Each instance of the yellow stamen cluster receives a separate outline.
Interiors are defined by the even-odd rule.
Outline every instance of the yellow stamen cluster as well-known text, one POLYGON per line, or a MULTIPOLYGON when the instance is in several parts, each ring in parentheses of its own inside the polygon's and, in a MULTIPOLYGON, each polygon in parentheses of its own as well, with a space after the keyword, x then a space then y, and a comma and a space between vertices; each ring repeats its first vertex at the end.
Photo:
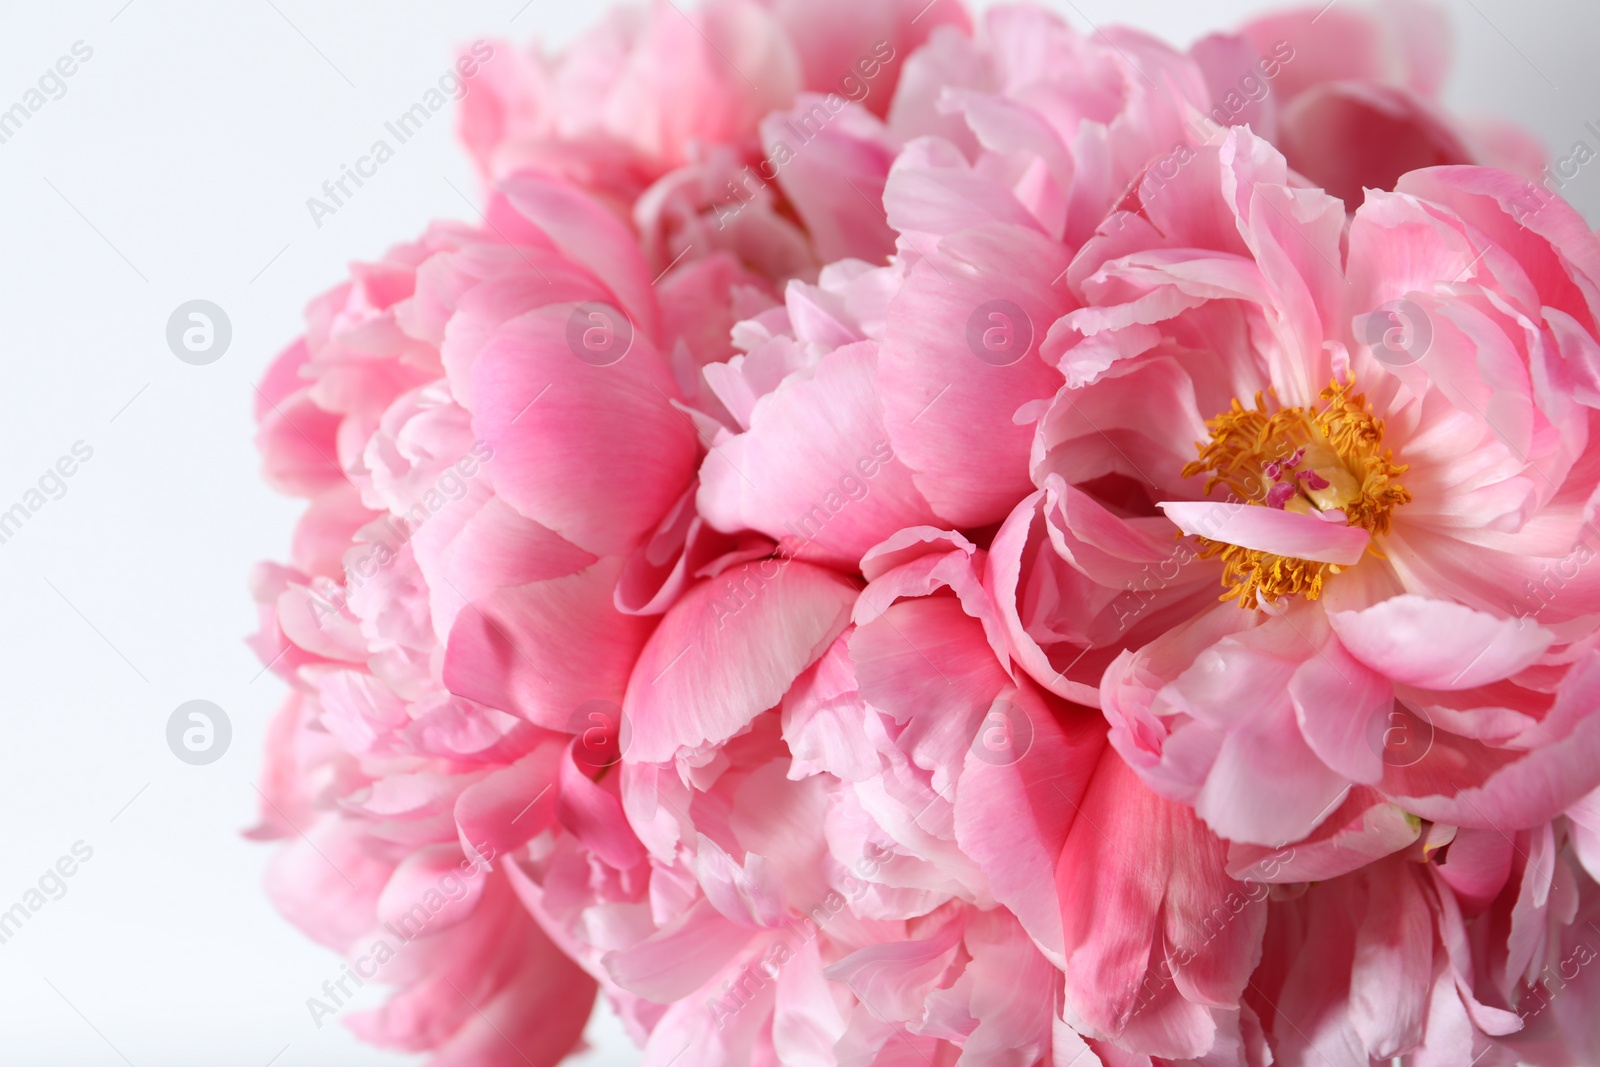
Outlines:
MULTIPOLYGON (((1394 463, 1391 452, 1382 448, 1384 422, 1374 417, 1363 395, 1352 393, 1353 383, 1333 383, 1319 395, 1325 403, 1319 411, 1298 407, 1282 408, 1258 392, 1254 408, 1247 409, 1235 398, 1230 409, 1207 422, 1212 439, 1199 445, 1199 458, 1183 469, 1185 478, 1207 472, 1206 495, 1223 485, 1237 501, 1304 513, 1342 512, 1348 524, 1368 530, 1375 538, 1368 551, 1381 557, 1376 541, 1390 530, 1392 509, 1411 501, 1411 493, 1393 480, 1408 468, 1394 463)), ((1223 600, 1234 599, 1246 609, 1295 595, 1317 600, 1327 578, 1343 569, 1338 565, 1281 556, 1200 537, 1200 556, 1223 561, 1223 600)))

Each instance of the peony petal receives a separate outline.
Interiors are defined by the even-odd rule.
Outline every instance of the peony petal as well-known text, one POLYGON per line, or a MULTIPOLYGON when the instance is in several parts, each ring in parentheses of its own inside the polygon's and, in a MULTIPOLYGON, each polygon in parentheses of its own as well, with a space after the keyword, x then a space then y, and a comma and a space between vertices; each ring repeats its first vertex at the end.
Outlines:
POLYGON ((1002 698, 1016 721, 1006 723, 1007 746, 996 753, 974 744, 966 759, 955 801, 955 839, 985 872, 995 899, 1010 909, 1035 941, 1058 959, 1063 951, 1060 906, 1055 887, 1055 866, 1082 795, 1105 748, 1105 725, 1099 717, 1081 710, 1059 720, 1041 698, 1026 690, 1012 690, 1002 698))
POLYGON ((1282 556, 1348 566, 1361 562, 1372 536, 1362 527, 1335 523, 1310 515, 1250 504, 1213 502, 1160 502, 1159 506, 1176 525, 1187 534, 1282 556))
MULTIPOLYGON (((626 950, 608 953, 603 960, 606 971, 618 985, 649 1000, 665 1004, 690 996, 741 950, 751 940, 752 930, 733 923, 718 912, 708 900, 702 899, 689 910, 645 940, 626 950)), ((704 1010, 703 1002, 695 1002, 695 1010, 704 1010)))
POLYGON ((797 561, 769 559, 736 567, 693 588, 669 611, 640 654, 631 675, 623 705, 625 718, 631 725, 633 743, 625 755, 630 762, 666 762, 681 749, 720 743, 744 729, 755 716, 777 705, 796 677, 816 660, 845 627, 857 590, 850 582, 830 571, 797 561))
POLYGON ((778 181, 808 232, 818 258, 825 263, 851 258, 879 264, 894 250, 895 238, 879 205, 898 141, 885 126, 862 107, 848 103, 841 97, 804 94, 788 112, 776 112, 761 122, 761 133, 768 160, 790 160, 776 169, 778 181))
POLYGON ((1336 640, 1321 647, 1318 655, 1307 658, 1296 670, 1289 684, 1289 694, 1304 741, 1322 762, 1350 781, 1370 785, 1378 784, 1383 775, 1381 734, 1388 726, 1387 713, 1393 702, 1393 686, 1381 675, 1363 666, 1336 640))
POLYGON ((559 766, 559 793, 557 797, 556 816, 559 822, 599 858, 618 870, 627 871, 646 860, 646 852, 628 822, 619 798, 612 790, 593 781, 575 759, 574 754, 583 739, 580 734, 574 738, 559 766))
POLYGON ((534 837, 555 820, 557 796, 555 790, 559 765, 565 751, 565 745, 553 742, 543 745, 514 763, 495 772, 462 792, 455 805, 455 818, 463 850, 470 856, 493 862, 534 837))
POLYGON ((411 937, 425 929, 431 933, 467 919, 478 904, 486 886, 486 869, 474 861, 464 859, 461 848, 452 843, 426 847, 408 856, 396 869, 378 901, 378 920, 384 923, 397 925, 411 937))
POLYGON ((460 611, 451 632, 444 661, 443 680, 453 693, 522 717, 550 730, 569 730, 579 706, 596 699, 620 704, 630 671, 654 624, 654 619, 618 612, 613 594, 622 561, 611 557, 574 575, 498 590, 460 611))
POLYGON ((656 303, 648 267, 638 249, 637 239, 611 212, 570 184, 525 172, 502 183, 503 193, 514 207, 547 234, 561 252, 571 260, 581 264, 606 282, 640 331, 653 336, 656 331, 656 303))
POLYGON ((1230 876, 1248 883, 1287 884, 1325 881, 1357 870, 1412 845, 1420 836, 1420 822, 1370 789, 1353 788, 1344 802, 1305 839, 1278 847, 1237 843, 1229 845, 1228 869, 1230 876))
POLYGON ((1039 357, 1039 347, 1052 323, 1071 303, 1063 288, 1051 286, 1068 265, 1061 246, 1028 229, 1002 224, 986 224, 944 240, 937 251, 917 266, 891 306, 887 339, 879 355, 879 389, 885 408, 885 424, 898 457, 916 473, 916 484, 939 516, 960 528, 1000 521, 1018 498, 1031 490, 1027 469, 1032 430, 1013 421, 1019 407, 1055 395, 1061 376, 1039 357), (993 330, 999 347, 983 343, 993 330))
MULTIPOLYGON (((630 349, 615 363, 597 367, 580 358, 569 344, 570 324, 581 309, 563 303, 530 313, 505 324, 472 366, 473 428, 494 450, 495 491, 520 513, 595 555, 616 555, 628 551, 655 526, 691 481, 696 452, 696 433, 688 418, 671 405, 677 389, 666 366, 641 327, 635 326, 630 349)), ((621 338, 624 324, 614 323, 613 338, 621 338)))
POLYGON ((1538 660, 1554 641, 1553 633, 1525 618, 1502 618, 1459 604, 1408 594, 1390 598, 1362 611, 1330 612, 1329 619, 1342 644, 1361 662, 1396 682, 1434 690, 1469 690, 1517 674, 1538 660))
POLYGON ((921 1013, 923 999, 938 982, 961 940, 963 923, 958 914, 925 937, 914 938, 861 948, 828 967, 825 972, 828 979, 845 984, 862 1003, 873 1005, 874 1014, 892 1019, 914 1018, 921 1013))
POLYGON ((913 475, 895 455, 883 425, 882 406, 876 394, 877 344, 865 341, 838 349, 825 356, 811 375, 792 374, 756 405, 748 432, 717 444, 702 466, 698 505, 701 514, 717 528, 730 532, 748 528, 764 533, 801 555, 853 568, 867 550, 901 528, 931 522, 934 516, 913 483, 913 475))

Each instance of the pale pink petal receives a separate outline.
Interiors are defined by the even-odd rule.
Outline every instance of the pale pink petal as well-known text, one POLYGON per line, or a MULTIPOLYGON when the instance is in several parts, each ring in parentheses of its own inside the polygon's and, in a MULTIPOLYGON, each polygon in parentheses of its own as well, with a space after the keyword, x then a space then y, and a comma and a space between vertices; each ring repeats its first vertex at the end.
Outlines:
POLYGON ((837 1000, 836 987, 825 979, 817 940, 803 940, 778 975, 772 1037, 774 1051, 782 1064, 798 1067, 837 1067, 833 1046, 845 1032, 845 1020, 837 1000))
POLYGON ((1390 1058, 1415 1046, 1422 1037, 1434 967, 1433 917, 1426 901, 1406 872, 1392 864, 1375 865, 1371 873, 1372 885, 1366 913, 1356 935, 1354 961, 1350 978, 1351 1022, 1373 1059, 1390 1058))
POLYGON ((1228 874, 1241 881, 1274 884, 1324 881, 1349 873, 1410 846, 1420 835, 1419 821, 1382 799, 1374 790, 1357 788, 1307 837, 1291 844, 1276 846, 1231 843, 1228 852, 1228 874))
POLYGON ((342 952, 375 924, 379 898, 394 869, 393 862, 380 855, 355 822, 337 817, 324 817, 314 826, 301 828, 301 833, 274 857, 266 875, 266 890, 277 910, 315 941, 342 952))
POLYGON ((632 762, 665 762, 681 749, 721 743, 744 728, 757 714, 776 706, 794 679, 817 659, 847 623, 856 588, 832 572, 796 561, 772 559, 736 567, 693 588, 668 612, 640 654, 629 681, 623 709, 632 730, 632 744, 625 756, 632 762))
POLYGON ((824 973, 830 980, 847 985, 862 1002, 875 1005, 874 1011, 882 1017, 897 1019, 912 1018, 920 1013, 922 999, 940 979, 961 940, 963 924, 960 918, 951 918, 923 937, 861 948, 828 967, 824 973))
POLYGON ((433 932, 465 920, 476 907, 485 889, 486 881, 484 869, 472 861, 463 859, 461 848, 452 843, 428 847, 411 854, 399 864, 378 901, 378 918, 380 922, 403 925, 410 919, 433 932))
MULTIPOLYGON (((691 995, 750 941, 753 931, 733 923, 722 915, 707 900, 703 900, 642 942, 628 949, 607 954, 603 962, 611 978, 624 988, 659 1003, 668 1003, 691 995)), ((704 1010, 701 1002, 694 1005, 697 1010, 704 1010)))
POLYGON ((1282 556, 1352 566, 1362 560, 1372 536, 1363 528, 1296 512, 1249 504, 1214 502, 1161 502, 1159 506, 1175 524, 1187 534, 1282 556))
POLYGON ((1529 751, 1494 749, 1469 740, 1458 740, 1442 730, 1429 732, 1423 723, 1414 728, 1419 735, 1433 737, 1431 748, 1414 766, 1390 766, 1383 788, 1402 807, 1422 817, 1466 827, 1490 828, 1503 832, 1537 826, 1548 821, 1600 785, 1600 716, 1593 714, 1600 688, 1600 653, 1591 653, 1563 678, 1544 722, 1523 741, 1534 745, 1529 751))
POLYGON ((1068 265, 1060 247, 1036 232, 990 223, 944 240, 937 251, 916 267, 891 308, 888 338, 879 355, 879 388, 885 408, 885 422, 897 456, 916 473, 916 484, 940 517, 963 528, 1001 520, 1017 498, 1031 491, 1027 468, 1031 429, 1013 420, 1025 403, 1054 395, 1062 380, 1037 355, 1050 324, 1069 306, 1063 287, 1051 285, 1068 265))
POLYGON ((443 682, 456 694, 520 716, 550 730, 568 730, 579 707, 594 699, 619 704, 632 666, 653 628, 653 619, 618 612, 613 594, 622 562, 612 557, 573 575, 498 590, 460 610, 450 634, 443 670, 443 682))
POLYGON ((1426 689, 1447 690, 1470 689, 1511 676, 1528 667, 1547 651, 1555 635, 1526 619, 1499 618, 1462 605, 1408 594, 1394 597, 1365 610, 1330 613, 1329 619, 1342 644, 1360 661, 1394 681, 1426 689))
POLYGON ((1517 846, 1512 838, 1497 830, 1487 829, 1460 828, 1456 832, 1444 861, 1438 865, 1438 875, 1456 895, 1463 911, 1474 914, 1489 906, 1502 891, 1510 877, 1517 846))
POLYGON ((801 556, 853 567, 868 549, 901 528, 931 522, 934 515, 913 483, 913 474, 895 455, 883 422, 883 408, 876 394, 877 345, 867 341, 837 349, 823 358, 811 375, 791 375, 756 405, 748 432, 716 444, 702 466, 698 504, 701 515, 728 533, 747 528, 762 532, 801 556))
POLYGON ((788 112, 776 112, 762 121, 761 133, 768 160, 759 166, 774 169, 779 183, 807 229, 818 258, 827 263, 850 257, 879 264, 894 250, 895 240, 880 204, 898 140, 868 112, 835 93, 824 96, 803 94, 788 112))
POLYGON ((565 758, 560 761, 556 816, 559 822, 597 856, 618 870, 628 870, 645 861, 645 850, 629 825, 618 795, 605 784, 596 784, 574 758, 574 753, 584 741, 580 734, 574 738, 565 758))
POLYGON ((1387 679, 1358 662, 1339 642, 1327 642, 1297 668, 1289 684, 1289 693, 1304 741, 1324 764, 1352 782, 1374 785, 1382 779, 1383 733, 1389 726, 1387 713, 1393 702, 1393 688, 1387 679))
POLYGON ((513 764, 498 770, 462 792, 455 805, 455 819, 462 847, 468 855, 492 862, 537 835, 555 819, 557 803, 556 783, 558 767, 566 747, 558 742, 548 742, 513 764))
POLYGON ((964 34, 971 31, 970 17, 963 6, 945 1, 928 8, 925 0, 778 0, 777 15, 798 52, 806 86, 819 91, 831 91, 864 104, 876 114, 883 115, 893 100, 904 63, 941 27, 964 34))

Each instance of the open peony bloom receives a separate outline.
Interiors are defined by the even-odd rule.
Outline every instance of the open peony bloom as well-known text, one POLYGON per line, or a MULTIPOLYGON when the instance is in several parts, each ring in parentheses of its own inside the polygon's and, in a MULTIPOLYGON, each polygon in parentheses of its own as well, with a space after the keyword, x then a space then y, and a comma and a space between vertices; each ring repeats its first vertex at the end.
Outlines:
POLYGON ((1036 6, 997 6, 975 23, 957 2, 715 0, 617 13, 561 57, 498 48, 462 114, 462 135, 490 190, 481 224, 437 223, 322 297, 257 390, 259 442, 269 483, 310 501, 287 563, 257 569, 258 652, 291 689, 270 730, 258 837, 286 839, 267 884, 282 913, 346 960, 306 1006, 315 1026, 340 1016, 364 1039, 455 1067, 554 1065, 574 1051, 601 994, 651 1067, 1372 1067, 1599 1063, 1600 946, 1600 545, 1600 243, 1573 209, 1527 179, 1540 157, 1524 134, 1449 116, 1436 99, 1445 59, 1423 9, 1289 11, 1181 51, 1129 29, 1080 30, 1036 6), (368 981, 395 989, 377 1012, 345 1013, 368 981))
POLYGON ((1246 133, 1235 134, 1178 179, 1183 196, 1209 196, 1232 230, 1199 232, 1168 209, 1178 196, 1127 205, 1135 221, 1084 248, 1070 277, 1088 304, 1065 318, 1091 353, 1064 352, 1069 384, 1041 419, 1042 433, 1102 407, 1095 394, 1135 387, 1161 399, 1172 419, 1158 423, 1103 416, 1097 430, 1129 442, 1123 454, 1067 437, 1043 453, 1039 467, 1073 483, 1113 476, 1193 541, 1189 568, 1212 572, 1226 602, 1197 613, 1111 665, 1100 685, 1115 744, 1156 789, 1193 805, 1215 830, 1233 839, 1268 845, 1303 838, 1354 785, 1371 785, 1413 814, 1458 826, 1523 830, 1550 820, 1594 787, 1599 661, 1594 653, 1600 579, 1572 562, 1587 549, 1599 473, 1587 462, 1599 257, 1583 222, 1562 204, 1521 226, 1511 212, 1520 182, 1498 171, 1451 167, 1408 174, 1394 194, 1371 194, 1350 223, 1345 257, 1341 207, 1323 194, 1290 188, 1281 157, 1246 133), (1198 351, 1195 339, 1223 336, 1236 343, 1198 351))

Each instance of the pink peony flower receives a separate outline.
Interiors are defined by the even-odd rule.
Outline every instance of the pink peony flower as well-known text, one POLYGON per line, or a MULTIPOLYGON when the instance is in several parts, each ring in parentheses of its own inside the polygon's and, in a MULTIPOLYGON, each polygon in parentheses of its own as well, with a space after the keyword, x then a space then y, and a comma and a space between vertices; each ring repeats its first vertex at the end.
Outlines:
MULTIPOLYGON (((1178 529, 1195 539, 1191 565, 1218 576, 1225 600, 1114 662, 1101 685, 1114 743, 1156 789, 1192 805, 1222 835, 1268 845, 1303 838, 1354 784, 1372 785, 1414 814, 1455 825, 1525 830, 1551 819, 1595 786, 1585 748, 1594 742, 1596 576, 1577 568, 1559 591, 1537 585, 1541 575, 1571 560, 1588 538, 1597 475, 1583 462, 1591 411, 1575 393, 1594 344, 1595 242, 1564 204, 1520 228, 1510 212, 1519 182, 1496 171, 1448 168, 1407 175, 1395 194, 1372 193, 1353 218, 1344 259, 1342 212, 1333 199, 1288 188, 1280 157, 1241 132, 1177 179, 1184 198, 1207 188, 1235 232, 1194 231, 1160 199, 1129 206, 1136 221, 1086 246, 1070 277, 1088 304, 1064 320, 1083 340, 1062 355, 1069 382, 1039 425, 1054 442, 1037 467, 1076 483, 1110 474, 1133 480, 1178 529), (1129 381, 1171 403, 1172 421, 1131 426, 1095 399, 1129 381), (1074 411, 1103 412, 1098 430, 1129 440, 1128 458, 1064 434, 1074 411), (1228 350, 1195 351, 1195 337, 1236 336, 1228 350), (1198 458, 1173 463, 1198 441, 1198 458)), ((1155 603, 1179 594, 1154 589, 1155 603)))
POLYGON ((1600 402, 1600 244, 1569 206, 1489 161, 1533 169, 1517 138, 1447 116, 1435 101, 1443 57, 1409 4, 1380 19, 1344 10, 1273 15, 1184 53, 1127 29, 1082 33, 1034 6, 997 7, 974 26, 956 3, 715 0, 698 11, 624 11, 557 59, 498 48, 462 118, 463 137, 491 189, 482 226, 437 224, 311 305, 307 332, 268 371, 256 404, 266 478, 310 502, 287 563, 257 569, 258 652, 292 689, 270 732, 258 836, 287 839, 267 886, 284 914, 347 960, 307 1005, 320 1026, 367 980, 397 987, 386 1007, 348 1021, 363 1038, 453 1064, 556 1063, 574 1049, 599 991, 652 1064, 1358 1067, 1594 1062, 1589 934, 1600 854, 1600 583, 1590 567, 1600 471, 1588 434, 1600 402))
POLYGON ((481 84, 465 100, 460 125, 463 142, 487 177, 496 178, 529 169, 555 174, 629 202, 666 171, 697 161, 722 146, 752 157, 759 123, 769 113, 790 106, 801 92, 829 94, 861 103, 880 116, 893 96, 904 58, 943 25, 964 29, 969 22, 961 6, 946 0, 925 7, 913 0, 868 0, 847 4, 834 0, 710 0, 694 11, 660 0, 647 6, 616 9, 556 59, 500 44, 480 73, 481 84))
POLYGON ((1543 147, 1529 133, 1507 123, 1484 119, 1466 120, 1446 113, 1438 99, 1449 61, 1450 27, 1441 9, 1411 0, 1402 0, 1369 14, 1353 7, 1312 7, 1269 14, 1246 25, 1238 34, 1217 34, 1198 42, 1192 53, 1205 72, 1213 103, 1205 118, 1220 126, 1247 125, 1280 148, 1292 169, 1346 203, 1351 211, 1360 206, 1364 189, 1392 190, 1402 174, 1431 166, 1481 164, 1503 167, 1534 178, 1547 161, 1543 147))
MULTIPOLYGON (((272 732, 259 836, 301 838, 277 862, 268 886, 285 914, 348 957, 349 971, 307 1001, 318 1026, 368 979, 402 987, 384 1010, 349 1022, 374 1043, 438 1051, 438 1063, 498 1062, 509 1046, 532 1062, 557 1063, 577 1042, 597 984, 524 905, 514 857, 534 840, 615 864, 630 893, 643 890, 633 862, 643 854, 612 793, 596 783, 617 743, 615 706, 651 621, 613 606, 613 591, 629 557, 690 487, 698 444, 662 346, 692 361, 696 341, 666 327, 641 251, 625 226, 579 191, 530 175, 491 206, 486 230, 439 226, 312 305, 309 335, 282 356, 260 391, 263 453, 274 481, 313 499, 297 537, 294 567, 262 569, 255 582, 264 622, 256 647, 295 690, 272 732), (561 470, 564 462, 613 470, 609 484, 561 470), (582 343, 592 329, 617 330, 595 349, 582 343), (498 657, 514 657, 517 672, 505 678, 498 657)), ((662 289, 725 300, 735 284, 759 291, 760 281, 716 258, 683 264, 662 289)))

